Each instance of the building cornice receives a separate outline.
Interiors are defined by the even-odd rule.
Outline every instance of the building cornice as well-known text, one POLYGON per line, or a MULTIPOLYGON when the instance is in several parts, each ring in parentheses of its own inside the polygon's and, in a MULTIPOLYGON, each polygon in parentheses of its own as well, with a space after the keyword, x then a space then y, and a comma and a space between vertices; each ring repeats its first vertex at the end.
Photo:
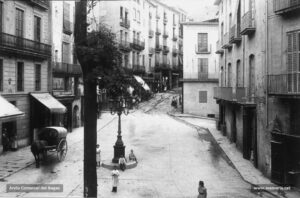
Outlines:
POLYGON ((185 25, 209 25, 218 26, 219 23, 217 22, 184 22, 180 24, 185 25))

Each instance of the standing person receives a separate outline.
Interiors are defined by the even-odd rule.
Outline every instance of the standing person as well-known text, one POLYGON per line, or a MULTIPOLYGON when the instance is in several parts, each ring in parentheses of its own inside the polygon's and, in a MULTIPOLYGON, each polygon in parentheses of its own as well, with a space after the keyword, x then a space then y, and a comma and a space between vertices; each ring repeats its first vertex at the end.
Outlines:
POLYGON ((126 160, 123 155, 119 158, 119 166, 122 171, 124 171, 126 168, 126 160))
POLYGON ((119 171, 117 170, 117 166, 114 166, 114 170, 112 172, 112 192, 117 192, 117 187, 119 183, 119 171))
POLYGON ((100 168, 101 164, 101 153, 100 146, 98 143, 96 146, 96 158, 97 166, 99 166, 100 168))
POLYGON ((197 198, 207 198, 207 190, 204 186, 204 182, 203 181, 199 181, 198 193, 199 193, 197 198))

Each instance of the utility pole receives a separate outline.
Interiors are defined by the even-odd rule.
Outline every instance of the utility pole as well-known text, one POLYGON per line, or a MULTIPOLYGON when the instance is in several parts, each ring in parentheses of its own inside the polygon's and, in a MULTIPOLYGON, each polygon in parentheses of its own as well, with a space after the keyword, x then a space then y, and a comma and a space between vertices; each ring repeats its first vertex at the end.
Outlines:
POLYGON ((87 0, 80 0, 75 2, 75 23, 74 38, 77 56, 79 62, 82 68, 84 85, 84 167, 83 165, 84 171, 83 179, 84 181, 84 193, 83 197, 97 197, 97 183, 96 160, 96 155, 97 133, 97 104, 96 102, 97 98, 96 89, 96 84, 97 80, 92 77, 93 70, 95 66, 85 61, 84 55, 78 53, 78 48, 83 47, 87 47, 87 0))

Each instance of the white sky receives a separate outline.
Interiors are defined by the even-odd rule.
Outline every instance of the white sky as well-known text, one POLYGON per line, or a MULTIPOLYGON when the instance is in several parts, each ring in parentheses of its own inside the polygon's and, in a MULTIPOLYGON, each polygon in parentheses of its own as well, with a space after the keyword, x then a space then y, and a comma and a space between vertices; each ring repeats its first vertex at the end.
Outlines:
POLYGON ((214 5, 215 0, 159 0, 162 2, 170 6, 178 7, 184 9, 190 17, 194 19, 194 21, 201 21, 209 19, 216 18, 217 8, 218 7, 214 5))

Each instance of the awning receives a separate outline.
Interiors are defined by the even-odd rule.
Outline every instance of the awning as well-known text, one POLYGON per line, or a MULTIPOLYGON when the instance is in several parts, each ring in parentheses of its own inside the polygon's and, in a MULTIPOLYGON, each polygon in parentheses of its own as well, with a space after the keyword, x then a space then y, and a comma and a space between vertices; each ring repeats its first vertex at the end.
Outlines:
POLYGON ((146 82, 141 78, 142 77, 136 76, 134 74, 134 77, 139 84, 141 84, 141 85, 146 91, 150 91, 150 89, 146 82))
POLYGON ((0 98, 0 118, 5 118, 9 117, 18 116, 24 115, 24 112, 21 111, 16 107, 4 98, 1 95, 0 98))
POLYGON ((51 113, 65 113, 67 109, 66 108, 65 106, 61 104, 61 103, 48 93, 31 93, 31 96, 35 98, 37 100, 47 108, 49 109, 51 113))

